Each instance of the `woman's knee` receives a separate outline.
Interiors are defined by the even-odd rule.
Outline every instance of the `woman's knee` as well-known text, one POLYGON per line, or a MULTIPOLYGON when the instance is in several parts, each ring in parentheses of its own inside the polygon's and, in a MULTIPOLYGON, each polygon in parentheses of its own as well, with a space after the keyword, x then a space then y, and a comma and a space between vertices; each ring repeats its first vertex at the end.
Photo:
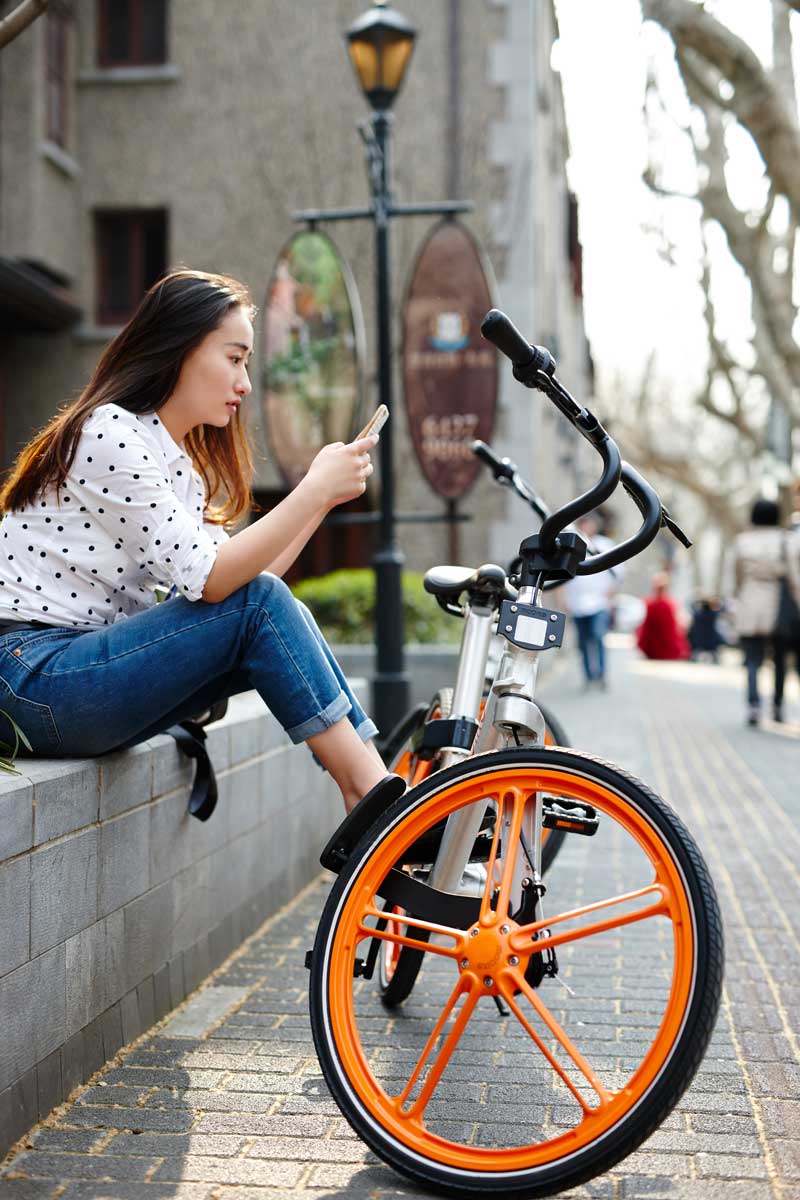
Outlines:
POLYGON ((256 602, 265 609, 273 609, 279 606, 294 606, 298 603, 286 583, 279 577, 268 572, 262 572, 253 579, 245 588, 248 603, 256 602))
POLYGON ((313 614, 306 604, 296 598, 295 597, 295 602, 306 623, 316 635, 319 635, 318 626, 313 614))

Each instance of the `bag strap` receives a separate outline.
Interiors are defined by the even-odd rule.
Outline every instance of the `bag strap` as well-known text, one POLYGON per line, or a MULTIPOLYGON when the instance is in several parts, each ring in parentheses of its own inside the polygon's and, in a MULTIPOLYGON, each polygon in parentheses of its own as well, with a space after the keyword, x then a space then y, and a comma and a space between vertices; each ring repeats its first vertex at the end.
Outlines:
POLYGON ((215 773, 205 745, 206 737, 205 729, 195 721, 187 720, 168 728, 165 732, 174 738, 182 752, 196 761, 195 776, 188 806, 189 814, 202 821, 206 821, 214 811, 218 797, 218 789, 215 773))

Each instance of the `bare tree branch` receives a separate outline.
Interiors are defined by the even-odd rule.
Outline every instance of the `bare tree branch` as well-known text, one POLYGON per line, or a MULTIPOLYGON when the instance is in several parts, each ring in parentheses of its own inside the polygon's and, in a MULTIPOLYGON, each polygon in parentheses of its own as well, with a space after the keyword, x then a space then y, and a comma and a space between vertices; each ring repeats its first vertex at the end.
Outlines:
POLYGON ((4 18, 0 22, 0 48, 8 44, 21 33, 46 10, 49 0, 22 0, 22 2, 4 18))
MULTIPOLYGON (((763 223, 751 226, 730 199, 725 176, 726 153, 722 120, 719 113, 704 108, 709 142, 705 148, 696 147, 696 154, 707 170, 707 183, 698 190, 705 217, 717 222, 725 234, 731 252, 749 279, 753 294, 754 320, 773 343, 773 352, 783 360, 790 375, 800 383, 800 350, 792 334, 795 313, 794 308, 773 268, 773 258, 776 244, 763 223)), ((794 409, 796 418, 800 421, 800 405, 795 397, 786 397, 794 409)))
MULTIPOLYGON (((690 143, 697 168, 697 206, 703 250, 699 265, 707 336, 708 360, 705 381, 679 418, 672 410, 668 426, 658 417, 663 406, 644 396, 651 384, 644 381, 640 397, 625 401, 619 419, 642 465, 695 495, 711 524, 728 534, 736 530, 742 506, 758 483, 768 450, 767 414, 773 404, 781 405, 794 427, 800 426, 800 347, 794 332, 799 317, 794 285, 795 258, 800 224, 800 131, 791 38, 790 8, 800 12, 800 0, 771 0, 765 11, 772 17, 772 63, 766 67, 745 42, 693 0, 642 0, 643 14, 659 23, 672 39, 676 65, 692 109, 691 119, 675 119, 659 81, 649 77, 645 110, 652 130, 663 130, 662 112, 690 143), (720 331, 714 301, 718 293, 713 286, 721 264, 710 254, 707 240, 712 224, 721 230, 733 261, 741 268, 749 284, 750 354, 744 354, 720 331), (737 125, 750 135, 765 167, 766 197, 746 212, 728 185, 737 177, 728 158, 738 152, 729 134, 737 125)), ((671 188, 669 172, 650 167, 643 175, 648 188, 666 201, 692 198, 671 188)), ((651 158, 666 157, 651 140, 651 158)))
POLYGON ((800 218, 800 131, 792 108, 786 101, 776 83, 747 44, 706 10, 690 0, 642 0, 644 16, 659 23, 670 35, 678 52, 692 51, 733 88, 728 106, 751 135, 778 190, 786 195, 796 215, 800 218))
MULTIPOLYGON (((797 120, 797 103, 794 85, 794 75, 792 57, 792 27, 790 10, 784 0, 772 0, 772 31, 773 73, 784 101, 790 108, 795 121, 797 120)), ((800 0, 798 0, 797 10, 800 11, 800 0)))

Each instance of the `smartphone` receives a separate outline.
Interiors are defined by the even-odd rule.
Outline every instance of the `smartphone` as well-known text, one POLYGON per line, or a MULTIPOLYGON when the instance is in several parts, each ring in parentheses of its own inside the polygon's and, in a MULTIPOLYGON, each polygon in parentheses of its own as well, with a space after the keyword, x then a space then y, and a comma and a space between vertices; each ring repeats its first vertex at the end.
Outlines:
POLYGON ((354 440, 359 440, 373 434, 378 435, 389 416, 389 410, 385 404, 381 403, 363 429, 359 432, 354 440))

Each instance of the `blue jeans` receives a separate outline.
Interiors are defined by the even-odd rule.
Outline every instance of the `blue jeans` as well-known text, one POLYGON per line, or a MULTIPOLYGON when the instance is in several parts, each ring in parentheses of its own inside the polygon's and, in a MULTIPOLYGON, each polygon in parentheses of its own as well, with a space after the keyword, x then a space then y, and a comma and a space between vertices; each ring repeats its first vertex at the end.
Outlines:
POLYGON ((588 616, 573 617, 578 637, 583 664, 584 674, 587 681, 604 680, 606 661, 604 639, 608 626, 608 614, 606 609, 588 616))
MULTIPOLYGON (((313 618, 278 577, 264 573, 219 603, 191 602, 179 597, 107 627, 84 631, 63 627, 7 633, 0 637, 0 704, 25 732, 37 756, 91 756, 134 745, 226 697, 255 688, 295 744, 321 732, 347 716, 364 741, 374 736, 377 728, 358 705, 313 618)), ((9 740, 8 722, 0 715, 0 739, 9 740)))

